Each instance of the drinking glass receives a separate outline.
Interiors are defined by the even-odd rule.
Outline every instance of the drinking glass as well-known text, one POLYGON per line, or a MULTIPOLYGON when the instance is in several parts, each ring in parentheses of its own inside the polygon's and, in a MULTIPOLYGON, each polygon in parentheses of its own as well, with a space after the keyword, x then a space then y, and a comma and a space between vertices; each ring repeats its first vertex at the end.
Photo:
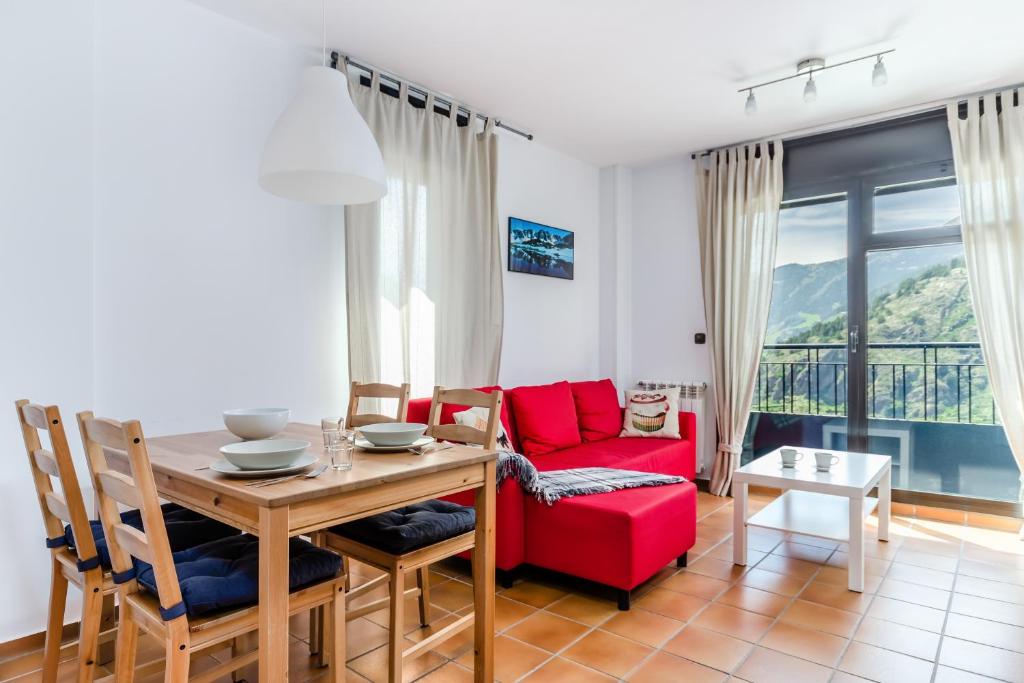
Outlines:
POLYGON ((352 468, 352 461, 353 441, 351 433, 341 430, 328 430, 324 432, 325 448, 330 459, 330 464, 333 469, 338 470, 347 470, 352 468))
POLYGON ((340 417, 331 417, 321 419, 321 425, 325 450, 330 458, 331 468, 339 470, 346 470, 352 467, 352 456, 353 438, 352 433, 344 430, 344 419, 340 417))

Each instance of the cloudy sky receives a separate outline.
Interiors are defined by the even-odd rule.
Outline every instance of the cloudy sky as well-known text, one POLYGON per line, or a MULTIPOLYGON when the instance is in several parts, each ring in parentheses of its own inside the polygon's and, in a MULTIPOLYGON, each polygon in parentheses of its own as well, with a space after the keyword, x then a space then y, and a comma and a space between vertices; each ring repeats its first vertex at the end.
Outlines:
MULTIPOLYGON (((780 230, 776 266, 793 263, 809 264, 844 258, 847 251, 846 243, 847 203, 845 199, 833 200, 821 203, 787 208, 784 204, 780 218, 780 230)), ((874 198, 875 232, 889 232, 908 229, 939 226, 959 222, 959 206, 956 187, 951 185, 880 195, 874 198)))

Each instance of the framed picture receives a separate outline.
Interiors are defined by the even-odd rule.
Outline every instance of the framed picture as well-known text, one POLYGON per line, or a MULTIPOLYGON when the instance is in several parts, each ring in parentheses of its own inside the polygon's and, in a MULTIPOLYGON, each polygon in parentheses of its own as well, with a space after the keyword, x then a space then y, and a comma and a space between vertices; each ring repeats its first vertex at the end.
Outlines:
POLYGON ((574 232, 541 224, 510 216, 508 220, 508 271, 540 275, 572 280, 574 276, 574 232))

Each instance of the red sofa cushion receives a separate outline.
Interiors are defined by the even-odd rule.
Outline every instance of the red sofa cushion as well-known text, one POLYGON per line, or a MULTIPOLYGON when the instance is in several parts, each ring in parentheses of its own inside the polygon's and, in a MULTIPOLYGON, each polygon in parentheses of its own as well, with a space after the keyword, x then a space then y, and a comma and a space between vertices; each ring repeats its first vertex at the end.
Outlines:
POLYGON ((618 436, 622 429, 623 421, 621 408, 619 404, 617 391, 610 378, 596 381, 575 382, 570 385, 575 405, 580 434, 583 442, 597 441, 618 436))
POLYGON ((568 381, 546 385, 517 387, 509 392, 515 418, 518 439, 524 455, 534 457, 580 444, 581 440, 572 392, 568 381))
POLYGON ((692 547, 696 537, 696 486, 689 482, 673 485, 622 490, 609 493, 566 498, 550 506, 532 499, 525 500, 526 533, 529 540, 526 546, 526 563, 627 590, 633 589, 692 547))

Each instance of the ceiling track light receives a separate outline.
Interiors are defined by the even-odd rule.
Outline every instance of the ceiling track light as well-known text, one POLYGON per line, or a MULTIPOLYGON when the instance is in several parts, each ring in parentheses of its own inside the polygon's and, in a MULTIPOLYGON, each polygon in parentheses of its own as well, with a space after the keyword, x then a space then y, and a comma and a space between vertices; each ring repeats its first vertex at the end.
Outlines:
POLYGON ((797 78, 808 77, 803 92, 803 98, 806 103, 814 102, 817 98, 817 87, 815 79, 815 73, 869 59, 876 59, 872 73, 872 86, 879 87, 885 85, 888 79, 883 56, 895 52, 895 49, 889 49, 826 66, 825 59, 818 57, 807 58, 799 61, 796 66, 797 74, 738 89, 738 93, 748 92, 745 104, 745 114, 750 115, 756 114, 757 106, 754 94, 755 89, 797 78))
POLYGON ((877 60, 873 68, 872 77, 872 85, 875 87, 880 87, 887 84, 887 74, 882 55, 878 55, 877 60))

